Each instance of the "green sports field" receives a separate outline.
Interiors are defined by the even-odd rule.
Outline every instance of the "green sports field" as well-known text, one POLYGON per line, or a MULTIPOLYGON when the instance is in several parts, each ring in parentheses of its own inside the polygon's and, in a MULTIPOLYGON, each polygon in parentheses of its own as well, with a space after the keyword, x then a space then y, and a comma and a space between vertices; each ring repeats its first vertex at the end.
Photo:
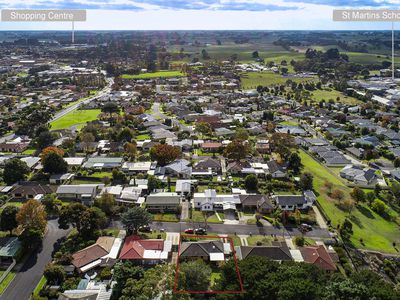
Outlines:
POLYGON ((59 119, 50 123, 51 127, 51 130, 54 130, 67 129, 75 125, 83 125, 90 121, 96 120, 101 111, 100 109, 95 109, 91 110, 74 110, 71 112, 65 115, 59 119))

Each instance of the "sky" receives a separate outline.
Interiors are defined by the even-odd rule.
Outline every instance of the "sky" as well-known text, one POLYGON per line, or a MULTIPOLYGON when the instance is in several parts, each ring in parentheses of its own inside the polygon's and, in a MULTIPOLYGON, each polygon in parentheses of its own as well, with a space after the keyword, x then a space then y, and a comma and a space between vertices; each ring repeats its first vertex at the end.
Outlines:
MULTIPOLYGON (((0 9, 87 9, 87 21, 75 23, 75 30, 336 30, 350 30, 354 29, 367 30, 384 30, 391 29, 391 23, 375 22, 332 22, 332 10, 337 9, 349 8, 354 9, 400 9, 400 0, 302 0, 298 1, 290 0, 0 0, 0 9)), ((0 24, 0 30, 71 30, 71 24, 67 22, 2 22, 0 24)), ((395 24, 395 29, 400 29, 400 22, 395 24)))

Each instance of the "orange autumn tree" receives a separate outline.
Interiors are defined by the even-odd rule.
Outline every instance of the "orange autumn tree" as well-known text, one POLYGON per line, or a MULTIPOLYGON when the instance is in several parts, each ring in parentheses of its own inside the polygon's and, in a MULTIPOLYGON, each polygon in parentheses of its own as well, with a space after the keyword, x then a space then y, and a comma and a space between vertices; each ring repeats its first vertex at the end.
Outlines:
POLYGON ((46 228, 47 224, 47 215, 44 207, 38 200, 30 199, 22 205, 17 214, 16 219, 19 225, 24 230, 38 230, 43 234, 46 228))

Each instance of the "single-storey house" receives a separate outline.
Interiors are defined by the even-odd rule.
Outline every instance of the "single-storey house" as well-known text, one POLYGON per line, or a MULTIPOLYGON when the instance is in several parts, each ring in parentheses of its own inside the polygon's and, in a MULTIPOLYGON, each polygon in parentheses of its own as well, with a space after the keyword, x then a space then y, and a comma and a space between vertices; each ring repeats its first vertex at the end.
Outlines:
POLYGON ((165 211, 177 211, 177 210, 180 205, 181 200, 181 196, 174 192, 162 192, 160 193, 155 193, 148 195, 145 202, 147 210, 154 212, 165 211))
POLYGON ((246 258, 255 256, 264 257, 268 259, 281 262, 282 261, 289 261, 293 260, 292 256, 288 247, 285 242, 272 242, 272 246, 241 246, 235 247, 237 257, 241 260, 246 258))
POLYGON ((80 201, 85 204, 92 204, 95 198, 101 191, 104 187, 104 184, 81 184, 77 185, 61 185, 57 188, 56 193, 58 198, 62 200, 67 200, 80 201))

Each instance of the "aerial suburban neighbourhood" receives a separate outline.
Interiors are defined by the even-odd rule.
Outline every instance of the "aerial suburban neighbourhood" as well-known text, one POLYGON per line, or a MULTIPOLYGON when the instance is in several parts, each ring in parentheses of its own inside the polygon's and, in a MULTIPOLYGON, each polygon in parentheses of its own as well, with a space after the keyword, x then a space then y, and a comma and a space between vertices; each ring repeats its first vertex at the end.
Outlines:
MULTIPOLYGON (((384 22, 372 27, 336 27, 331 15, 334 8, 347 8, 347 4, 321 1, 303 1, 303 5, 262 1, 202 1, 196 9, 190 0, 167 4, 162 1, 54 1, 50 3, 17 0, 15 7, 0 2, 1 9, 74 10, 87 7, 87 25, 72 21, 73 25, 84 29, 63 29, 59 22, 18 23, 6 22, 3 10, 0 35, 0 300, 115 300, 224 299, 329 300, 400 300, 400 108, 400 45, 384 22), (261 28, 226 26, 230 13, 242 25, 258 14, 274 16, 302 9, 308 19, 318 18, 313 10, 320 8, 329 25, 304 25, 304 16, 282 21, 283 31, 267 22, 261 28), (173 22, 175 12, 177 27, 140 27, 116 28, 120 18, 145 14, 173 22), (210 16, 211 27, 202 27, 193 11, 202 16, 220 15, 222 27, 210 16), (183 26, 192 16, 195 27, 208 30, 191 30, 183 26), (106 24, 100 10, 113 20, 106 24)), ((395 8, 396 3, 370 0, 359 4, 361 8, 395 8)))

